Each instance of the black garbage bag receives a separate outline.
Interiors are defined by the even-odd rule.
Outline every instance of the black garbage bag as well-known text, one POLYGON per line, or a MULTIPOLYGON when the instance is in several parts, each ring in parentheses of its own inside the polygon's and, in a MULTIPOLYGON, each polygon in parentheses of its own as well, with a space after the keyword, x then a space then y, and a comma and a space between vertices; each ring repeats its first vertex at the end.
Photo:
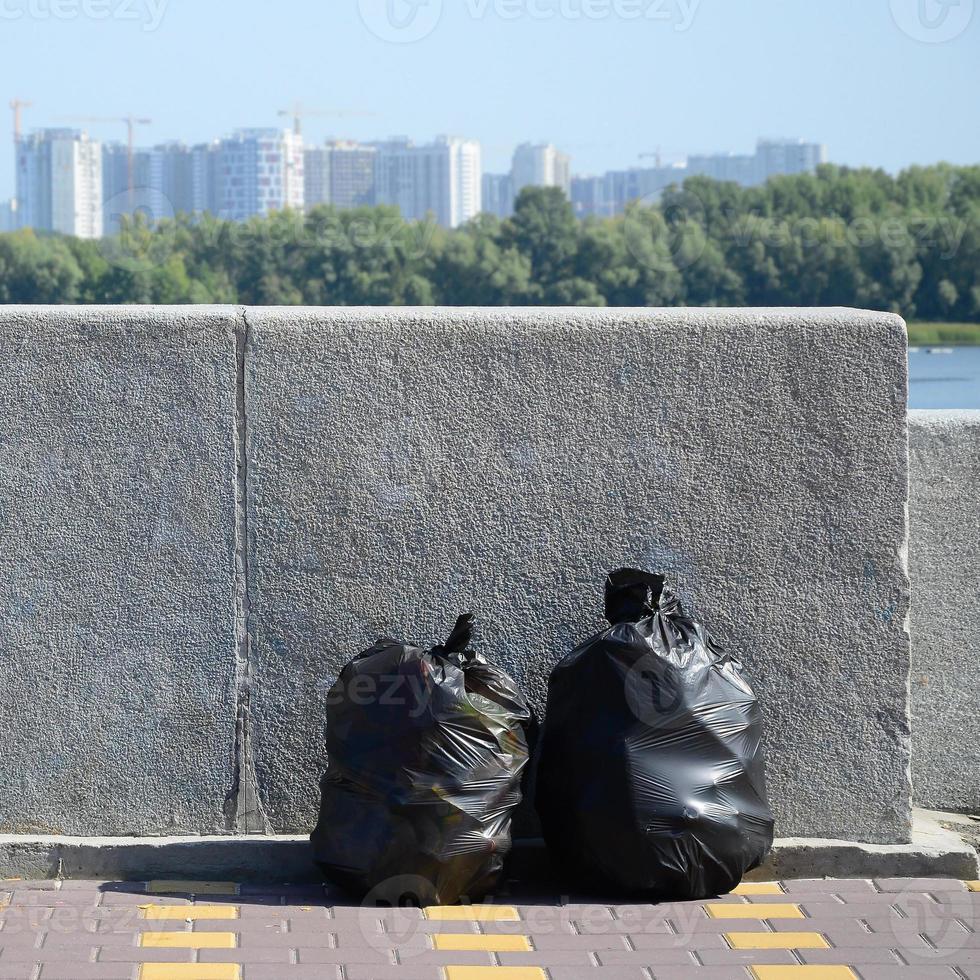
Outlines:
POLYGON ((547 844, 563 870, 579 880, 665 899, 697 899, 730 892, 748 871, 762 862, 773 841, 773 818, 766 798, 761 750, 762 720, 758 702, 741 674, 741 665, 712 641, 703 627, 686 616, 661 576, 625 568, 610 575, 606 584, 606 617, 612 625, 579 646, 555 667, 550 680, 535 798, 547 844))
POLYGON ((379 903, 453 904, 465 896, 471 900, 484 896, 496 884, 511 843, 511 815, 521 799, 520 780, 528 761, 527 729, 532 720, 530 709, 511 678, 469 649, 473 616, 461 616, 447 642, 429 651, 390 639, 381 640, 346 666, 330 692, 327 711, 328 770, 321 783, 322 801, 318 824, 311 837, 317 862, 329 879, 358 895, 379 903))

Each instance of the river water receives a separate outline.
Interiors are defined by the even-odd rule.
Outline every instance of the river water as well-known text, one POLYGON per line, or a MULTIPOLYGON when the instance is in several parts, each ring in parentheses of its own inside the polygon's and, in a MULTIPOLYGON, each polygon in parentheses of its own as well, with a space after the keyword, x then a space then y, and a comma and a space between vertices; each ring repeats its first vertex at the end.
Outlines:
POLYGON ((960 346, 956 347, 911 347, 909 353, 910 383, 910 396, 909 407, 913 409, 980 409, 980 346, 960 346))

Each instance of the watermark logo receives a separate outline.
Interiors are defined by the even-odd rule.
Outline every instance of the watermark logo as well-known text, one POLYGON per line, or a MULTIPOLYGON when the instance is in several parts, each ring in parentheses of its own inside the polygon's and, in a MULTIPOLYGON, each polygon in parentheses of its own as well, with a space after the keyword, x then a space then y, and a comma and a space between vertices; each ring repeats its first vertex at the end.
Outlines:
POLYGON ((688 700, 683 673, 674 665, 651 650, 634 662, 627 672, 624 681, 625 697, 631 712, 640 721, 650 728, 658 730, 671 730, 689 725, 688 700))
POLYGON ((359 0, 360 15, 366 27, 381 40, 392 43, 404 44, 418 42, 429 36, 439 24, 443 13, 443 0, 359 0))
POLYGON ((380 952, 397 946, 401 961, 427 950, 429 945, 425 942, 423 907, 435 903, 433 882, 420 876, 406 874, 391 877, 377 884, 364 898, 358 912, 359 932, 368 946, 380 952))
POLYGON ((705 231, 705 206, 697 194, 685 189, 662 196, 662 192, 654 192, 631 203, 626 210, 623 227, 627 249, 637 262, 659 272, 667 273, 682 270, 696 264, 704 254, 708 241, 705 231))
POLYGON ((910 881, 907 887, 895 895, 895 907, 901 910, 901 914, 890 914, 889 921, 896 946, 912 965, 937 960, 948 960, 967 945, 976 926, 974 909, 970 894, 961 886, 928 894, 916 891, 916 882, 910 881))
POLYGON ((132 273, 147 272, 164 264, 172 255, 176 231, 173 221, 175 214, 172 203, 160 190, 148 187, 139 187, 118 194, 106 201, 103 208, 103 236, 99 241, 99 250, 105 260, 111 265, 132 273))
POLYGON ((975 0, 890 0, 891 12, 896 25, 908 36, 919 42, 936 44, 950 41, 963 34, 972 21, 975 0))

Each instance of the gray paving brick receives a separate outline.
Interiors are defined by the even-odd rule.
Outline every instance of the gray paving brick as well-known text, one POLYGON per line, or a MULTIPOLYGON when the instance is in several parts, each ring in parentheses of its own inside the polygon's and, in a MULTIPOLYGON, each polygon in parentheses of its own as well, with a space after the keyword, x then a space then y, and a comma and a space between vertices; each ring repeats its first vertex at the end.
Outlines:
MULTIPOLYGON (((291 910, 281 906, 275 907, 268 907, 252 905, 243 905, 238 907, 240 921, 278 922, 287 920, 291 916, 308 918, 312 921, 326 922, 327 918, 325 909, 299 910, 291 910)), ((202 902, 194 904, 207 904, 202 902)))
POLYGON ((73 906, 87 906, 96 907, 103 897, 103 893, 93 890, 79 890, 75 891, 13 891, 10 903, 11 907, 27 905, 32 906, 56 907, 73 906))
POLYGON ((751 975, 747 968, 737 966, 727 967, 676 967, 653 965, 652 970, 653 980, 744 980, 751 975))
POLYGON ((102 891, 100 895, 100 900, 99 904, 103 907, 136 907, 147 904, 188 905, 193 904, 187 896, 155 895, 150 895, 138 892, 118 891, 102 891))
POLYGON ((339 964, 343 963, 362 964, 394 965, 395 961, 391 953, 367 948, 345 950, 303 947, 299 946, 297 950, 299 964, 339 964))
POLYGON ((884 912, 887 913, 894 908, 902 908, 904 900, 900 896, 894 895, 878 895, 851 902, 813 903, 802 897, 798 903, 807 918, 819 919, 824 918, 846 918, 855 919, 884 912))
POLYGON ((942 949, 976 949, 980 948, 980 933, 967 931, 962 929, 947 929, 940 933, 932 933, 928 932, 924 934, 929 944, 935 948, 942 949))
MULTIPOLYGON (((341 980, 342 974, 339 966, 320 965, 312 966, 290 965, 247 964, 243 966, 243 980, 341 980)), ((347 975, 348 980, 355 980, 349 969, 347 975)), ((410 980, 407 976, 401 980, 410 980)), ((382 980, 379 974, 377 980, 382 980)))
MULTIPOLYGON (((75 949, 81 946, 109 948, 133 947, 137 945, 137 934, 133 932, 95 933, 86 929, 81 929, 76 932, 52 932, 44 934, 43 950, 62 949, 75 949)), ((178 926, 171 930, 168 923, 167 931, 181 931, 178 926)))
POLYGON ((552 980, 649 980, 649 975, 641 964, 633 967, 628 966, 592 967, 581 968, 575 967, 556 967, 548 970, 552 980))
POLYGON ((134 973, 134 966, 130 964, 118 963, 93 963, 76 961, 69 963, 48 963, 41 966, 40 980, 132 980, 134 973))
POLYGON ((52 918, 52 910, 48 908, 29 906, 7 908, 0 916, 0 935, 27 930, 36 932, 45 928, 45 923, 52 918))
POLYGON ((494 954, 482 951, 416 950, 397 950, 397 956, 400 963, 413 967, 437 967, 451 965, 465 965, 486 966, 495 965, 494 954))
POLYGON ((939 878, 923 879, 885 878, 883 879, 875 879, 875 885, 879 890, 890 893, 901 892, 941 892, 945 891, 964 892, 967 888, 962 881, 955 879, 943 879, 939 878))
POLYGON ((640 950, 687 949, 699 950, 712 949, 724 949, 729 948, 722 934, 699 933, 691 937, 687 937, 679 935, 631 934, 629 938, 633 948, 640 950))
POLYGON ((636 960, 639 955, 626 950, 598 951, 594 953, 584 950, 542 950, 525 952, 502 952, 495 954, 503 966, 538 966, 542 967, 561 966, 571 966, 586 967, 594 965, 597 960, 601 963, 607 962, 607 957, 614 957, 628 953, 636 960))
POLYGON ((240 887, 240 895, 243 899, 255 896, 276 897, 289 904, 304 904, 306 899, 321 901, 325 901, 328 894, 326 888, 322 885, 311 884, 281 885, 254 883, 243 883, 240 887))
POLYGON ((604 936, 592 935, 567 935, 543 934, 536 932, 529 934, 535 948, 542 951, 553 950, 564 950, 577 951, 625 949, 629 948, 625 936, 616 934, 604 936))
POLYGON ((885 965, 890 964, 897 965, 902 962, 891 949, 882 947, 872 948, 841 948, 827 949, 802 949, 797 952, 805 964, 844 964, 854 966, 869 964, 885 965))
POLYGON ((861 966, 860 973, 862 980, 962 980, 961 976, 948 966, 929 966, 899 967, 888 965, 872 965, 861 966))
POLYGON ((203 949, 199 951, 198 960, 203 963, 229 963, 278 964, 288 964, 292 962, 292 950, 288 947, 263 947, 247 949, 240 948, 232 949, 203 949))
MULTIPOLYGON (((434 966, 427 967, 408 963, 404 965, 383 967, 354 964, 345 967, 345 973, 347 980, 444 980, 444 973, 440 967, 434 966)), ((276 978, 269 977, 268 980, 293 980, 293 975, 290 973, 276 978)), ((315 979, 311 973, 310 980, 319 980, 319 976, 315 979)), ((255 980, 247 976, 244 980, 255 980)), ((295 980, 301 980, 298 976, 295 980)))
POLYGON ((727 948, 722 950, 704 950, 697 953, 698 958, 705 966, 722 966, 726 965, 737 966, 742 965, 799 964, 792 951, 784 950, 765 949, 753 950, 735 950, 727 948))
POLYGON ((105 947, 99 949, 96 962, 127 963, 154 962, 169 962, 182 963, 193 962, 195 952, 190 950, 147 948, 140 947, 124 948, 105 947))
MULTIPOLYGON (((35 968, 35 964, 7 964, 0 961, 0 980, 33 980, 35 968)), ((83 978, 78 978, 78 980, 83 980, 83 978)))
POLYGON ((696 965, 697 961, 691 951, 685 948, 681 947, 675 949, 632 951, 607 951, 596 954, 599 964, 605 966, 629 966, 658 964, 664 966, 696 965))
MULTIPOLYGON (((717 934, 733 931, 764 931, 766 927, 763 920, 757 918, 745 919, 696 919, 687 921, 671 920, 678 936, 691 936, 717 934)), ((807 919, 793 919, 789 920, 773 920, 774 927, 777 922, 783 923, 783 928, 793 931, 805 930, 810 928, 807 919)))
POLYGON ((789 896, 804 894, 814 897, 818 894, 822 894, 846 896, 856 896, 877 894, 878 890, 870 879, 797 879, 781 881, 780 885, 789 896))
POLYGON ((903 934, 898 931, 869 932, 853 925, 844 926, 832 925, 826 928, 812 930, 822 933, 835 948, 891 948, 899 946, 906 949, 917 948, 928 950, 928 945, 916 931, 903 934))

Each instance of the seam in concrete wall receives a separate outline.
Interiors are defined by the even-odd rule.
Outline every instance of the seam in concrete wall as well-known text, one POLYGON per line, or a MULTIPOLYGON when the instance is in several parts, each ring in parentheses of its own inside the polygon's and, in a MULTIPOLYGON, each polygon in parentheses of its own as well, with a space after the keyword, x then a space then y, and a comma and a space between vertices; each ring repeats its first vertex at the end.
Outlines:
POLYGON ((245 373, 249 342, 249 326, 247 308, 241 307, 241 323, 236 326, 236 428, 235 432, 237 483, 236 488, 236 635, 235 706, 236 714, 234 760, 234 783, 229 792, 225 807, 228 831, 237 834, 264 834, 272 831, 261 801, 255 769, 252 740, 251 695, 251 602, 249 581, 248 472, 248 415, 245 387, 245 373))

